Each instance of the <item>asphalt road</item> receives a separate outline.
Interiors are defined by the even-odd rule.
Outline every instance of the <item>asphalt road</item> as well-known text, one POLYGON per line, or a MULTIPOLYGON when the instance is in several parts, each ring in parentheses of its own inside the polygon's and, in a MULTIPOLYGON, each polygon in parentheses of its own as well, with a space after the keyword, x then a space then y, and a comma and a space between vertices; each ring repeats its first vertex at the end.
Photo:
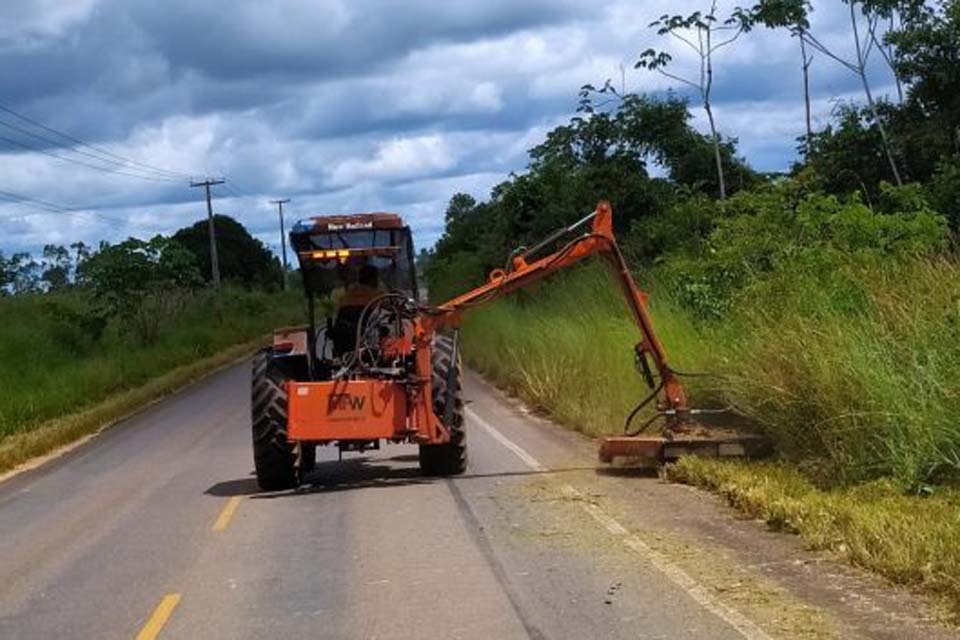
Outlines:
POLYGON ((320 448, 318 469, 300 492, 259 493, 253 478, 249 436, 248 368, 240 365, 227 370, 117 426, 63 458, 0 484, 0 638, 363 638, 367 639, 628 638, 762 639, 772 637, 938 637, 944 630, 915 619, 917 605, 833 564, 805 555, 794 543, 737 520, 711 497, 649 477, 598 473, 592 443, 529 415, 472 376, 467 379, 469 471, 456 479, 430 479, 419 476, 414 446, 396 446, 337 462, 336 451, 320 448))

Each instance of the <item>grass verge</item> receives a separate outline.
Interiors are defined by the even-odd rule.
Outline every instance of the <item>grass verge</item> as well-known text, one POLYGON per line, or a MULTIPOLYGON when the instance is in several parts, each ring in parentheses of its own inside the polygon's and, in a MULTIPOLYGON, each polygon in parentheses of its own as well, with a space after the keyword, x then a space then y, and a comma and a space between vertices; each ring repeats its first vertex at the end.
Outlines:
POLYGON ((835 552, 854 565, 874 571, 899 584, 921 589, 944 598, 953 621, 960 619, 960 491, 945 488, 925 498, 907 495, 891 480, 878 480, 849 487, 822 489, 815 486, 794 467, 783 463, 749 463, 687 458, 668 468, 667 477, 674 481, 690 484, 719 494, 739 510, 752 517, 762 519, 776 529, 798 534, 809 548, 835 552))
POLYGON ((302 297, 295 293, 275 293, 226 287, 218 293, 204 291, 184 298, 180 307, 161 319, 157 338, 147 343, 138 340, 120 318, 108 318, 105 325, 83 290, 0 298, 0 437, 0 473, 81 438, 214 370, 253 350, 273 327, 287 325, 302 319, 302 297))
POLYGON ((127 331, 122 321, 112 318, 103 330, 92 335, 87 331, 89 307, 82 292, 58 294, 14 296, 0 299, 0 404, 0 439, 20 433, 30 432, 45 422, 85 410, 113 396, 145 385, 155 378, 177 368, 216 355, 224 350, 263 336, 273 328, 295 322, 303 317, 301 296, 224 288, 218 295, 206 291, 189 299, 176 314, 164 319, 158 339, 145 345, 127 331))
POLYGON ((202 378, 243 358, 265 344, 265 338, 259 339, 230 347, 217 354, 174 369, 153 379, 138 387, 121 392, 93 406, 73 414, 47 421, 28 431, 18 432, 0 439, 0 474, 7 472, 35 458, 46 455, 83 437, 94 433, 140 411, 161 399, 190 385, 202 378))

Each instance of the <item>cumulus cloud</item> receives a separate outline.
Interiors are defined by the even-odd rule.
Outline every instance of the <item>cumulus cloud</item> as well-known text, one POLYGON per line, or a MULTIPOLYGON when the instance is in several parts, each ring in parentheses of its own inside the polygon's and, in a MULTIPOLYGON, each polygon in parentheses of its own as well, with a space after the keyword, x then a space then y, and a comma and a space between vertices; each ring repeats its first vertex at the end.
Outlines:
POLYGON ((396 138, 379 145, 373 158, 367 159, 349 159, 336 166, 332 172, 330 181, 331 185, 347 185, 358 182, 375 181, 389 181, 405 178, 419 177, 446 170, 453 166, 455 159, 452 151, 444 138, 438 135, 431 135, 408 138, 396 138))

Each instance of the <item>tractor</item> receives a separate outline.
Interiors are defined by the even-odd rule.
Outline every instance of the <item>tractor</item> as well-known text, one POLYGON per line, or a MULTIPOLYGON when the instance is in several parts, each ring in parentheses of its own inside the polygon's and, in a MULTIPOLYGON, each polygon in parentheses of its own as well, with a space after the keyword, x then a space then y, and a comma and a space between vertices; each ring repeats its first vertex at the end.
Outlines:
POLYGON ((283 490, 297 487, 315 466, 317 446, 337 446, 339 454, 379 449, 381 441, 419 445, 419 466, 425 475, 448 476, 464 473, 468 461, 462 397, 462 371, 458 327, 464 313, 596 255, 609 265, 641 336, 633 349, 638 369, 651 391, 627 420, 624 436, 603 439, 599 459, 610 463, 616 456, 661 462, 689 452, 713 455, 744 455, 752 442, 746 437, 706 433, 696 422, 677 374, 668 366, 666 352, 655 334, 647 306, 647 296, 638 289, 614 237, 611 206, 602 200, 594 211, 533 246, 513 251, 504 267, 491 272, 485 284, 439 305, 426 305, 418 285, 411 231, 396 213, 376 213, 318 216, 299 221, 288 237, 299 261, 306 301, 307 325, 276 330, 271 347, 255 356, 252 374, 252 433, 256 477, 262 490, 283 490), (640 409, 656 400, 656 415, 640 429, 631 431, 631 422, 640 409), (660 433, 648 436, 640 432, 658 417, 666 421, 660 433), (318 321, 318 307, 325 317, 318 321))

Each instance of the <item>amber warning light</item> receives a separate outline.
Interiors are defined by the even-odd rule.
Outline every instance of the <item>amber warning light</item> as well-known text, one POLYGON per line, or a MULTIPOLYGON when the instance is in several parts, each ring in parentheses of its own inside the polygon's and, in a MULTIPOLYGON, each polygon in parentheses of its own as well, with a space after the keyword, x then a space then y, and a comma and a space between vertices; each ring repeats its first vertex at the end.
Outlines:
POLYGON ((310 252, 310 257, 313 259, 327 259, 346 258, 350 256, 350 250, 346 249, 339 249, 335 250, 319 250, 310 252))
POLYGON ((340 249, 314 250, 300 253, 301 259, 318 260, 337 260, 343 263, 352 256, 358 257, 375 256, 392 256, 399 253, 399 247, 391 246, 385 247, 360 248, 350 249, 340 249))

